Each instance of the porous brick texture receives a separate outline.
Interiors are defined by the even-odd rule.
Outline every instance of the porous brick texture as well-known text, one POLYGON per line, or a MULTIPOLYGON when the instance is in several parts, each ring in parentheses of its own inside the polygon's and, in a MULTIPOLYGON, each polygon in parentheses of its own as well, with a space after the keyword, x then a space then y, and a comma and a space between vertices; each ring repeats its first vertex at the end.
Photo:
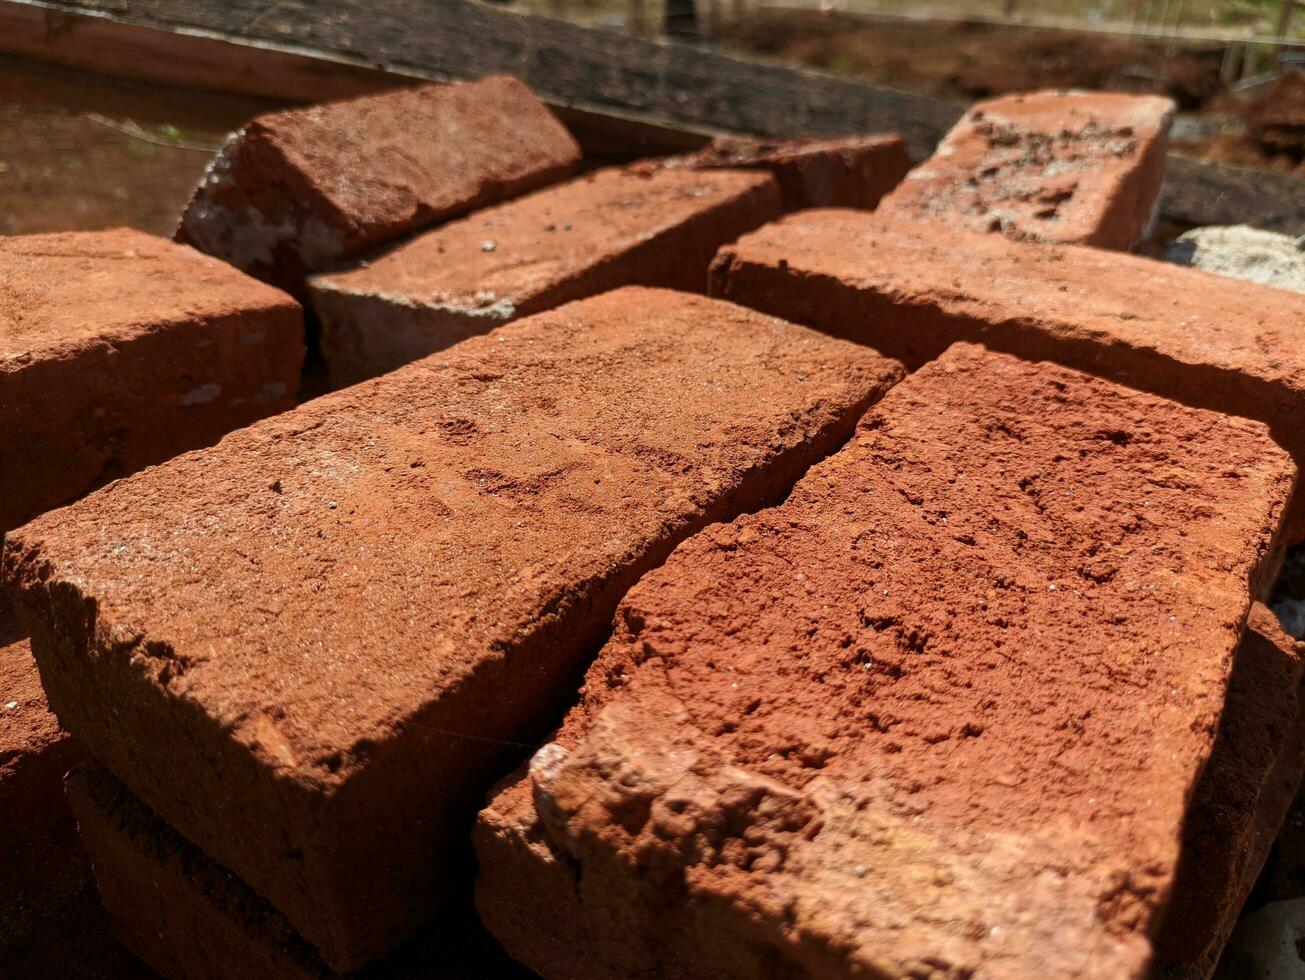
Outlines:
POLYGON ((186 450, 212 443, 229 430, 293 406, 304 351, 301 310, 288 296, 192 249, 131 229, 0 238, 0 536, 38 513, 74 499, 98 485, 186 450))
POLYGON ((959 345, 891 390, 844 449, 811 470, 781 506, 701 531, 631 590, 560 734, 532 759, 529 775, 504 785, 476 826, 481 917, 515 958, 548 977, 922 976, 955 978, 1138 977, 1148 968, 1158 916, 1172 889, 1186 804, 1212 748, 1229 672, 1253 595, 1271 569, 1274 534, 1296 470, 1259 423, 1198 411, 1063 368, 959 345))
POLYGON ((941 142, 933 157, 917 168, 880 204, 880 212, 901 217, 939 220, 950 226, 1003 234, 1022 240, 1080 244, 1127 250, 1147 235, 1155 214, 1164 177, 1169 127, 1173 116, 1174 104, 1166 98, 1100 92, 1046 91, 1000 97, 975 104, 941 142))
MULTIPOLYGON (((265 980, 303 980, 335 976, 278 912, 235 876, 212 861, 128 792, 109 772, 89 762, 71 773, 67 788, 79 829, 94 864, 99 889, 121 941, 163 977, 184 977, 188 980, 228 980, 240 976, 265 980)), ((355 976, 373 980, 528 980, 533 975, 513 963, 476 920, 467 901, 455 914, 443 942, 416 940, 395 955, 355 976)))
POLYGON ((469 212, 566 178, 579 162, 580 149, 568 131, 522 83, 508 76, 494 76, 472 83, 429 85, 258 117, 235 134, 210 167, 182 217, 176 237, 298 295, 306 272, 324 268, 355 252, 432 223, 469 212))
POLYGON ((897 134, 878 134, 866 136, 823 140, 793 140, 765 141, 740 137, 720 137, 703 150, 673 162, 698 168, 747 168, 768 170, 779 184, 784 211, 793 211, 817 207, 838 207, 873 209, 886 194, 899 184, 910 168, 910 158, 904 141, 897 134))
MULTIPOLYGON (((896 220, 844 210, 825 210, 785 217, 724 248, 713 265, 712 294, 867 344, 914 367, 934 357, 955 341, 970 341, 1030 359, 1052 360, 1192 405, 1264 421, 1298 461, 1305 461, 1305 297, 1151 260, 1078 247, 1035 246, 927 223, 896 220)), ((1299 519, 1292 539, 1305 532, 1299 519)))
POLYGON ((1158 964, 1152 975, 1159 980, 1202 980, 1210 976, 1281 828, 1305 768, 1305 695, 1301 685, 1305 646, 1286 635, 1269 607, 1257 602, 1251 609, 1246 632, 1236 655, 1216 743, 1191 803, 1184 827, 1182 856, 1156 945, 1158 964))
POLYGON ((861 413, 902 375, 900 366, 876 353, 718 301, 661 290, 627 288, 549 311, 233 434, 217 446, 123 480, 10 536, 3 570, 59 719, 151 809, 276 906, 334 970, 350 970, 389 950, 437 913, 439 901, 456 882, 467 830, 490 782, 513 766, 522 746, 548 730, 628 587, 696 529, 778 499, 804 471, 847 439, 861 413))
POLYGON ((436 229, 357 269, 315 277, 310 283, 311 299, 321 321, 321 349, 332 383, 338 386, 374 376, 520 317, 624 285, 637 284, 704 292, 710 263, 718 248, 780 214, 776 186, 768 175, 736 171, 698 172, 657 168, 599 171, 436 229))

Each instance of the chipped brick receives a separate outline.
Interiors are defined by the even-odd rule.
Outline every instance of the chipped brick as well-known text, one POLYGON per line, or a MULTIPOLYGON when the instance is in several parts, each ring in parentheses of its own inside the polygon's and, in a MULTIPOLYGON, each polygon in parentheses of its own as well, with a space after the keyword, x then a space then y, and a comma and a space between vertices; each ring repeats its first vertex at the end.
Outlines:
POLYGON ((942 141, 934 155, 911 173, 880 205, 881 213, 906 218, 945 220, 948 225, 1001 233, 1023 240, 1079 244, 1126 250, 1150 233, 1164 177, 1169 128, 1175 105, 1166 98, 1099 92, 1045 91, 1013 95, 976 103, 942 141))
POLYGON ((566 129, 522 83, 507 76, 494 76, 472 83, 423 86, 257 117, 235 135, 210 167, 181 220, 178 238, 300 296, 305 273, 330 266, 344 257, 416 229, 533 190, 569 176, 579 161, 580 149, 566 129))
POLYGON ((130 229, 11 237, 0 240, 0 279, 5 289, 0 305, 0 535, 40 512, 72 500, 100 484, 188 450, 212 443, 232 429, 293 406, 304 351, 301 310, 288 296, 196 251, 130 229))
POLYGON ((4 579, 31 637, 51 702, 67 727, 153 811, 275 905, 335 970, 350 970, 390 949, 430 918, 458 879, 460 844, 487 787, 555 717, 575 675, 602 639, 622 593, 693 530, 779 498, 808 465, 842 443, 862 411, 900 376, 900 367, 869 350, 702 297, 630 287, 541 314, 233 434, 220 444, 129 478, 10 536, 4 579))
POLYGON ((374 376, 514 319, 627 284, 668 287, 697 292, 705 290, 708 267, 718 248, 777 216, 780 210, 774 182, 766 175, 734 171, 699 173, 664 169, 636 170, 606 169, 438 228, 357 269, 315 277, 310 283, 312 301, 321 321, 321 349, 333 384, 339 386, 374 376))
POLYGON ((959 345, 891 390, 842 451, 814 467, 780 506, 699 532, 632 589, 618 608, 615 633, 589 671, 580 703, 523 776, 503 786, 476 826, 481 917, 516 959, 548 977, 731 976, 1141 977, 1151 957, 1151 938, 1173 882, 1186 803, 1212 748, 1229 671, 1254 591, 1272 571, 1273 537, 1296 472, 1261 424, 1193 409, 1066 369, 959 345))

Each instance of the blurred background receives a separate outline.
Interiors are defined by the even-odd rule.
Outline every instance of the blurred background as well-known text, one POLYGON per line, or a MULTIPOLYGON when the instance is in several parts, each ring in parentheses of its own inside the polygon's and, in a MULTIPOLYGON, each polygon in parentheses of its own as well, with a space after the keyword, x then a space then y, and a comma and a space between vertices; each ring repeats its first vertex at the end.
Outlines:
MULTIPOLYGON (((1174 150, 1198 160, 1305 177, 1305 0, 932 0, 926 3, 882 0, 488 0, 497 9, 534 14, 595 28, 794 66, 962 104, 995 94, 1046 87, 1076 87, 1164 93, 1175 98, 1181 111, 1174 130, 1174 150)), ((10 54, 0 54, 0 234, 128 224, 167 235, 200 174, 228 131, 258 112, 314 97, 339 97, 395 83, 395 76, 353 79, 345 86, 323 74, 320 88, 306 87, 295 100, 253 85, 253 93, 132 80, 133 70, 105 74, 87 69, 72 42, 59 56, 63 64, 20 56, 4 19, 9 8, 24 16, 37 4, 0 2, 0 27, 10 54)), ((57 49, 48 20, 28 46, 57 49)))
POLYGON ((1174 134, 1177 149, 1200 159, 1305 175, 1305 0, 936 0, 924 3, 895 0, 583 0, 516 0, 507 6, 578 23, 649 36, 661 34, 888 86, 965 102, 997 94, 1044 87, 1073 87, 1164 93, 1176 99, 1181 112, 1174 134))

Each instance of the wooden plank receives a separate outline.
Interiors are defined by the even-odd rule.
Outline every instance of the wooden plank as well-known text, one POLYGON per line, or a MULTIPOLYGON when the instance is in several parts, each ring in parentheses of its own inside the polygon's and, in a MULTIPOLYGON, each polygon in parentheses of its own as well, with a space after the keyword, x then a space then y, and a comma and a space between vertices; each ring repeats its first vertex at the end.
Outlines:
MULTIPOLYGON (((238 94, 282 105, 348 98, 425 80, 449 80, 453 75, 412 67, 380 69, 339 53, 309 51, 242 40, 238 43, 219 36, 178 27, 156 28, 118 21, 101 12, 83 13, 22 0, 0 3, 0 51, 28 59, 181 89, 238 94)), ((639 119, 610 110, 599 113, 552 101, 551 105, 593 159, 618 159, 691 151, 704 145, 714 133, 710 130, 692 130, 639 119)))
MULTIPOLYGON (((296 102, 346 97, 422 78, 452 79, 505 71, 521 77, 555 107, 592 156, 618 158, 692 150, 712 134, 726 132, 776 136, 833 135, 881 130, 902 132, 917 160, 925 157, 962 111, 952 103, 764 63, 731 58, 694 46, 665 44, 511 12, 471 0, 446 0, 421 4, 399 0, 233 0, 220 4, 197 0, 0 0, 0 51, 168 85, 248 94, 296 102)), ((1166 220, 1181 224, 1245 223, 1296 234, 1305 233, 1305 192, 1298 178, 1199 162, 1171 154, 1162 210, 1166 220)))
MULTIPOLYGON (((11 0, 3 7, 39 11, 56 18, 57 30, 107 38, 105 24, 69 26, 68 17, 84 17, 274 49, 283 55, 320 54, 336 63, 422 77, 469 78, 501 71, 518 76, 554 105, 701 132, 745 132, 766 135, 829 135, 883 131, 901 132, 916 158, 923 158, 960 113, 960 106, 924 96, 875 88, 852 81, 723 55, 700 47, 651 41, 500 9, 472 0, 414 3, 409 0, 334 0, 329 5, 309 0, 111 0, 11 0)), ((282 61, 289 83, 312 87, 304 66, 282 61)), ((237 65, 227 69, 246 88, 272 84, 237 65)), ((63 45, 63 59, 84 58, 87 45, 72 38, 63 45)), ((24 54, 37 55, 30 28, 24 54)), ((6 30, 0 45, 13 43, 6 30)), ((199 70, 182 64, 177 70, 199 70)))
MULTIPOLYGON (((307 54, 255 44, 250 39, 240 43, 197 32, 186 33, 181 25, 152 30, 116 20, 109 10, 82 9, 76 4, 51 4, 21 1, 0 3, 0 51, 83 70, 181 88, 219 91, 299 103, 346 98, 411 83, 409 79, 345 58, 330 58, 326 52, 307 54)), ((117 4, 125 10, 131 4, 117 4)))

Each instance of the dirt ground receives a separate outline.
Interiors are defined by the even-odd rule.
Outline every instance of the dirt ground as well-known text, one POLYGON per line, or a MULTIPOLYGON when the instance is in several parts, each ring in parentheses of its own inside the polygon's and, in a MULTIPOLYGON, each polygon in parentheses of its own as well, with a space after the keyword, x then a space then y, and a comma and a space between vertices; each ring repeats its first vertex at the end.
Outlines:
POLYGON ((1003 93, 1046 87, 1074 87, 1163 93, 1172 97, 1189 118, 1176 139, 1176 147, 1198 158, 1305 174, 1305 73, 1287 77, 1250 95, 1233 96, 1219 79, 1224 50, 1217 44, 1167 50, 1163 45, 1134 42, 1126 37, 1048 29, 1021 29, 967 21, 871 21, 833 12, 761 10, 721 27, 722 44, 736 52, 762 55, 884 85, 966 102, 1003 93))
POLYGON ((245 120, 277 104, 267 100, 165 88, 17 59, 0 58, 0 235, 101 228, 125 225, 168 236, 210 159, 230 132, 245 120))
POLYGON ((0 128, 5 133, 0 155, 0 234, 23 234, 58 229, 93 229, 129 224, 157 234, 169 235, 211 155, 189 149, 137 138, 114 127, 115 119, 92 118, 55 107, 0 105, 0 128))

